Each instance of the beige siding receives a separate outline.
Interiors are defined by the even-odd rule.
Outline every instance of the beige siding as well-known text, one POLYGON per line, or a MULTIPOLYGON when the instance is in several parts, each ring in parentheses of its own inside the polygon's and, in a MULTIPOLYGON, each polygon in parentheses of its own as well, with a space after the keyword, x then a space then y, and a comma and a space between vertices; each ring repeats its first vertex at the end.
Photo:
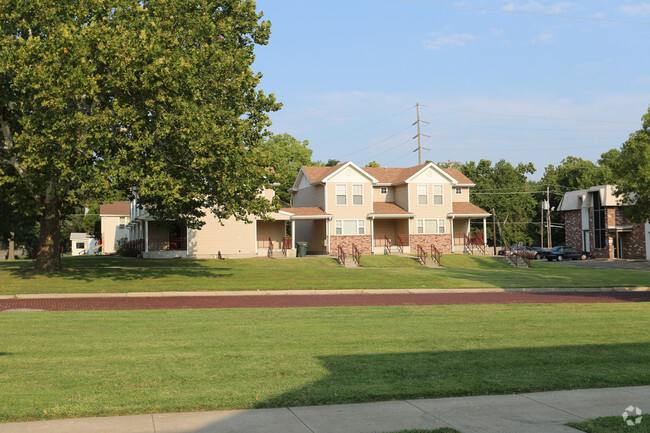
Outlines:
POLYGON ((256 222, 257 226, 257 248, 268 248, 269 244, 268 238, 270 237, 273 244, 274 249, 282 249, 282 240, 285 235, 286 229, 286 221, 261 221, 259 220, 256 222))
POLYGON ((410 225, 409 230, 411 234, 417 234, 417 219, 445 219, 445 233, 450 233, 450 222, 446 217, 452 210, 452 185, 450 180, 442 174, 430 167, 413 179, 409 184, 410 212, 415 213, 416 217, 410 221, 410 225), (442 185, 443 195, 443 205, 433 205, 433 185, 442 185), (418 204, 418 185, 427 185, 427 205, 422 205, 418 204))
POLYGON ((399 206, 408 211, 409 211, 408 195, 409 187, 406 183, 405 185, 394 186, 394 195, 395 203, 399 206))
POLYGON ((121 228, 119 223, 120 219, 120 216, 101 216, 100 220, 101 222, 101 233, 103 245, 103 252, 106 254, 111 254, 116 252, 117 245, 117 241, 123 238, 128 238, 129 232, 125 225, 121 228))
POLYGON ((313 185, 301 189, 295 192, 293 196, 293 207, 319 207, 324 210, 325 202, 324 198, 325 194, 324 191, 325 189, 323 185, 313 185))
POLYGON ((370 232, 369 222, 366 216, 371 213, 373 208, 372 203, 372 184, 367 181, 365 183, 359 182, 334 182, 328 183, 328 205, 327 212, 334 215, 330 223, 330 234, 335 235, 336 220, 365 220, 365 234, 369 236, 370 232), (363 205, 352 205, 352 185, 361 184, 363 187, 363 205), (347 197, 347 205, 336 205, 336 185, 340 184, 346 185, 347 197))
POLYGON ((469 202, 469 192, 470 188, 468 187, 457 187, 461 189, 461 194, 457 194, 456 191, 456 187, 452 187, 452 198, 453 202, 469 202))
POLYGON ((199 230, 190 230, 188 237, 188 255, 199 257, 209 257, 216 256, 220 251, 222 255, 246 255, 251 256, 256 255, 256 242, 255 231, 256 227, 255 222, 248 224, 242 221, 238 221, 232 217, 224 221, 222 226, 217 219, 209 214, 202 219, 207 223, 199 230))
POLYGON ((395 192, 394 187, 383 187, 387 189, 387 192, 384 194, 381 193, 381 187, 376 187, 376 185, 373 189, 373 202, 384 202, 395 203, 395 192))

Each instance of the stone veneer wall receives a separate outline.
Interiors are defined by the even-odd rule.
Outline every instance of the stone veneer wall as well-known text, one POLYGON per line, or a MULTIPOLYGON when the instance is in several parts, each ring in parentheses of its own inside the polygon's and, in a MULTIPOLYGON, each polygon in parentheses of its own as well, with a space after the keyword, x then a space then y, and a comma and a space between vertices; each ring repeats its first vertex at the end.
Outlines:
POLYGON ((423 246, 428 254, 429 252, 429 246, 434 243, 437 249, 446 254, 452 253, 452 234, 411 234, 409 237, 411 252, 417 252, 416 248, 418 244, 423 246))
POLYGON ((581 210, 573 210, 571 211, 567 211, 564 213, 565 231, 565 241, 566 245, 579 249, 583 249, 582 240, 582 221, 581 210))
POLYGON ((368 254, 372 254, 372 239, 371 235, 336 235, 330 237, 330 254, 334 255, 338 255, 338 246, 341 245, 346 253, 347 254, 352 254, 352 244, 356 245, 362 255, 368 254))

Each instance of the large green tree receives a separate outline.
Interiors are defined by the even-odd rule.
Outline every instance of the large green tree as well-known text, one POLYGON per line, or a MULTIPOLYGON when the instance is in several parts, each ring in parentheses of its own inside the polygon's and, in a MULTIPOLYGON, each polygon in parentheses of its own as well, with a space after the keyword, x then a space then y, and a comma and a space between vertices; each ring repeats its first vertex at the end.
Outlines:
MULTIPOLYGON (((471 193, 471 202, 489 212, 494 209, 501 228, 501 236, 497 233, 497 239, 511 245, 521 242, 528 244, 532 242, 529 227, 535 213, 538 199, 527 181, 527 175, 535 172, 534 164, 519 163, 516 167, 504 160, 500 160, 493 165, 491 161, 482 159, 477 163, 473 161, 455 166, 476 184, 471 193)), ((492 230, 488 228, 489 236, 492 237, 492 230)), ((490 224, 493 218, 489 218, 490 224)))
POLYGON ((277 135, 271 135, 260 147, 263 157, 274 171, 272 178, 275 182, 275 187, 276 195, 279 199, 287 204, 290 202, 290 195, 288 191, 292 186, 301 167, 312 164, 311 157, 313 151, 307 147, 309 144, 307 140, 301 141, 286 133, 277 135))
POLYGON ((606 184, 612 182, 612 173, 609 164, 608 154, 603 154, 604 159, 599 161, 600 165, 595 164, 594 162, 577 157, 569 156, 562 160, 560 164, 556 166, 552 165, 547 166, 540 183, 544 186, 548 185, 553 190, 559 191, 561 193, 551 195, 551 206, 556 207, 563 196, 563 192, 590 188, 594 186, 606 184))
POLYGON ((0 3, 0 119, 2 146, 0 153, 0 187, 12 192, 14 202, 33 202, 40 212, 40 244, 36 264, 38 270, 51 271, 61 268, 59 243, 61 214, 93 197, 105 197, 117 189, 127 194, 135 186, 141 202, 155 217, 180 219, 193 227, 198 225, 207 208, 220 219, 232 216, 244 219, 251 213, 264 214, 270 207, 258 194, 268 183, 268 167, 261 162, 256 149, 262 141, 269 123, 267 112, 280 108, 274 98, 257 89, 260 77, 251 70, 254 45, 267 43, 271 26, 256 12, 253 0, 177 0, 92 0, 63 2, 56 0, 5 0, 0 3))
POLYGON ((614 172, 615 193, 628 205, 625 209, 625 214, 632 222, 643 223, 650 219, 650 110, 642 117, 643 123, 641 129, 631 134, 629 139, 623 144, 617 157, 611 159, 610 163, 614 172))

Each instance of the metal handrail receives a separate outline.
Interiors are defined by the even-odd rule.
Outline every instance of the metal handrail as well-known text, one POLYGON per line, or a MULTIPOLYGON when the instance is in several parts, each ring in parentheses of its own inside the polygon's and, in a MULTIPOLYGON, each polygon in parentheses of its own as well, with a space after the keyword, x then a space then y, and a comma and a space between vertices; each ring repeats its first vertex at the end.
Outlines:
POLYGON ((435 244, 431 244, 431 257, 436 261, 439 266, 442 266, 441 263, 442 252, 436 248, 435 244))
POLYGON ((360 262, 361 254, 359 250, 356 245, 357 244, 352 244, 352 256, 358 267, 359 266, 360 267, 361 266, 360 262))
POLYGON ((397 237, 397 247, 399 252, 403 254, 404 253, 404 249, 403 248, 406 244, 403 239, 402 237, 403 236, 398 234, 397 237))
POLYGON ((416 247, 418 258, 422 263, 424 265, 426 265, 426 252, 422 246, 418 244, 416 247))
POLYGON ((342 246, 340 244, 338 247, 338 258, 342 265, 345 266, 346 254, 342 246))
POLYGON ((467 234, 464 234, 464 243, 465 249, 467 249, 472 255, 474 254, 473 249, 473 245, 471 241, 471 240, 467 234))
POLYGON ((282 240, 282 251, 285 257, 286 255, 287 257, 287 251, 291 248, 292 242, 292 238, 287 236, 284 236, 282 240))
POLYGON ((273 242, 271 237, 269 235, 268 239, 269 243, 269 246, 267 254, 269 258, 273 258, 273 242))
POLYGON ((384 253, 386 255, 390 255, 391 253, 391 242, 390 238, 386 235, 384 235, 385 240, 384 253))

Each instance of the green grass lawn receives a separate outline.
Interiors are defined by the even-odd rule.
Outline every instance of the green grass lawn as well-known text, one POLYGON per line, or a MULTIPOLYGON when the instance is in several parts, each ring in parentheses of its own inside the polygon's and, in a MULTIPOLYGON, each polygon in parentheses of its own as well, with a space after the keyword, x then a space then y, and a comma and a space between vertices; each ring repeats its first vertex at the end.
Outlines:
POLYGON ((444 268, 431 269, 418 265, 412 258, 379 255, 361 257, 363 268, 349 269, 341 267, 332 258, 324 257, 285 260, 264 258, 217 260, 144 260, 116 257, 64 257, 62 272, 52 275, 41 275, 33 272, 33 262, 25 261, 0 264, 0 294, 39 293, 106 293, 110 292, 216 290, 361 289, 466 288, 606 287, 650 285, 650 273, 643 271, 582 268, 535 261, 531 269, 515 269, 494 256, 443 255, 442 262, 444 268))
POLYGON ((646 421, 647 414, 644 414, 645 416, 640 424, 632 426, 628 426, 623 420, 622 416, 606 417, 589 420, 582 422, 572 422, 566 424, 569 426, 588 433, 650 433, 650 422, 646 421))
POLYGON ((0 420, 8 421, 168 412, 310 405, 525 392, 650 384, 650 334, 650 303, 623 303, 619 304, 566 304, 246 309, 62 312, 0 313, 0 420))

